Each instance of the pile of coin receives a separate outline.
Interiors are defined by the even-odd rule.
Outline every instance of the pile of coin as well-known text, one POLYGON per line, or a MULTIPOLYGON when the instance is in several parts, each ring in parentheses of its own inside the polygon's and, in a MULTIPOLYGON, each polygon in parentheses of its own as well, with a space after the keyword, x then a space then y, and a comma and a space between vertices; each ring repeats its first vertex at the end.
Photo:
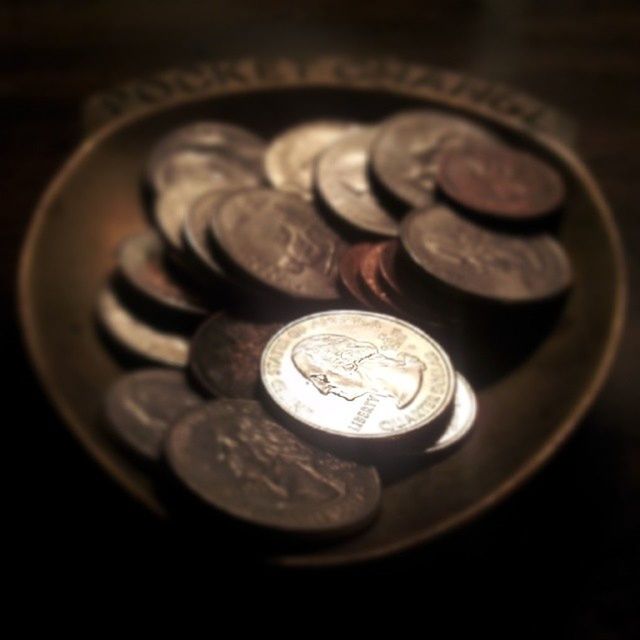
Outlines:
POLYGON ((476 395, 446 353, 455 347, 456 310, 463 299, 466 310, 489 306, 497 315, 559 299, 572 283, 571 265, 562 247, 548 230, 566 198, 564 181, 554 168, 469 118, 428 109, 398 113, 377 124, 327 120, 299 123, 268 142, 240 126, 224 122, 197 122, 170 132, 152 148, 144 178, 150 204, 150 229, 122 241, 115 272, 98 297, 98 319, 110 346, 162 367, 138 369, 119 378, 106 395, 106 418, 114 437, 142 459, 169 470, 179 486, 219 513, 251 525, 303 536, 334 536, 356 531, 371 522, 381 505, 381 482, 376 466, 381 458, 433 460, 456 449, 470 433, 476 417, 476 395))

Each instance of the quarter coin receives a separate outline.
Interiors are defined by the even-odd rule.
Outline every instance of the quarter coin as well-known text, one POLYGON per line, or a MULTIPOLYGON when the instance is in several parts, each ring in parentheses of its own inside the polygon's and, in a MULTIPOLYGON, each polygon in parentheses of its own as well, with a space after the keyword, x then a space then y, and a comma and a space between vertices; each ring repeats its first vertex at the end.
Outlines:
POLYGON ((422 110, 401 113, 388 119, 380 125, 378 133, 371 146, 371 163, 373 172, 385 189, 407 205, 414 207, 420 207, 433 202, 440 162, 443 152, 453 149, 466 149, 476 144, 497 144, 495 136, 482 127, 462 117, 431 110, 422 110))
POLYGON ((215 240, 232 262, 251 278, 283 293, 300 298, 322 300, 339 298, 337 283, 339 257, 346 247, 340 238, 321 219, 310 203, 295 195, 269 189, 257 189, 238 192, 226 199, 213 216, 211 227, 215 240))
POLYGON ((135 355, 142 357, 150 361, 169 366, 182 367, 187 364, 189 345, 189 338, 182 334, 161 330, 153 327, 129 311, 110 288, 106 288, 99 294, 97 311, 99 320, 111 338, 124 348, 135 355))
POLYGON ((401 231, 401 241, 407 253, 421 268, 438 281, 465 293, 504 303, 522 303, 538 301, 558 295, 569 287, 572 279, 570 262, 561 245, 549 234, 518 235, 490 230, 470 221, 443 204, 429 208, 415 211, 403 220, 401 231))
POLYGON ((147 172, 148 181, 159 192, 176 185, 204 185, 208 188, 223 188, 256 186, 262 182, 263 176, 262 164, 265 147, 264 141, 249 131, 235 125, 221 122, 196 122, 177 129, 162 139, 152 151, 147 172))
POLYGON ((201 500, 228 515, 248 523, 292 534, 315 537, 343 535, 362 528, 372 520, 378 510, 381 490, 379 477, 375 469, 339 459, 328 453, 311 447, 274 421, 255 400, 215 400, 184 416, 168 433, 165 450, 168 464, 178 479, 201 500))
POLYGON ((372 191, 367 172, 370 145, 376 133, 376 129, 362 129, 345 135, 327 149, 318 160, 316 168, 316 187, 319 194, 331 211, 352 226, 363 231, 385 236, 398 236, 398 222, 383 206, 372 191))
POLYGON ((265 347, 261 362, 261 378, 267 392, 276 404, 299 423, 322 433, 352 440, 387 442, 429 436, 429 426, 446 417, 452 401, 455 387, 454 371, 446 353, 435 341, 417 327, 391 316, 363 311, 330 311, 303 317, 287 325, 276 334, 265 347))
POLYGON ((343 135, 358 126, 353 123, 329 120, 320 120, 305 123, 287 130, 276 138, 268 147, 265 158, 265 170, 270 183, 277 189, 295 194, 307 200, 312 200, 313 172, 315 163, 320 154, 343 135))
POLYGON ((162 443, 169 428, 184 414, 203 404, 203 398, 191 389, 183 372, 171 369, 151 368, 136 371, 120 377, 108 390, 105 402, 105 411, 108 424, 118 439, 135 452, 148 459, 156 461, 161 457, 162 443))

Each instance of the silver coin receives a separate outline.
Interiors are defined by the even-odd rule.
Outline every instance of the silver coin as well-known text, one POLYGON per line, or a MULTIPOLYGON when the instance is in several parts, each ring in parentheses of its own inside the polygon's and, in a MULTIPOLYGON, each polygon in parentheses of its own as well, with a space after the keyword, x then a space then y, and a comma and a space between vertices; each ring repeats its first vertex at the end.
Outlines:
POLYGON ((477 402, 475 394, 468 382, 460 373, 456 373, 456 390, 454 398, 454 403, 453 412, 445 431, 436 442, 425 451, 426 454, 440 452, 460 442, 466 437, 473 427, 477 413, 477 402))
POLYGON ((280 190, 293 193, 307 200, 312 200, 313 175, 314 165, 319 155, 327 148, 342 136, 358 126, 352 123, 328 120, 319 120, 305 123, 287 130, 281 134, 269 145, 265 157, 265 168, 268 179, 274 187, 280 190))
POLYGON ((153 222, 167 244, 171 248, 179 254, 185 250, 185 242, 182 232, 186 218, 195 201, 212 188, 205 183, 189 183, 185 184, 179 184, 163 190, 156 197, 153 210, 153 222))
POLYGON ((168 268, 162 242, 156 233, 152 231, 148 231, 128 237, 121 245, 118 254, 118 262, 120 271, 126 280, 135 290, 154 302, 171 310, 193 315, 204 315, 208 313, 206 303, 188 290, 182 282, 178 281, 168 268))
POLYGON ((272 338, 265 348, 261 361, 261 378, 266 391, 278 406, 301 424, 331 435, 360 440, 402 440, 418 435, 427 435, 422 430, 439 423, 439 418, 445 417, 452 402, 455 388, 455 374, 448 356, 435 341, 415 326, 390 316, 365 311, 329 311, 304 317, 287 325, 272 338))
POLYGON ((401 241, 408 255, 432 277, 447 285, 465 293, 506 304, 514 304, 540 301, 560 294, 570 286, 572 279, 571 264, 562 246, 550 234, 522 235, 495 231, 475 223, 446 206, 439 205, 414 211, 404 218, 401 227, 401 241))
POLYGON ((318 193, 331 210, 349 224, 361 230, 386 236, 398 236, 398 222, 382 205, 372 190, 368 177, 369 148, 376 134, 376 129, 364 129, 345 135, 323 152, 316 165, 316 186, 318 193))
POLYGON ((263 181, 263 169, 262 165, 265 146, 264 141, 249 131, 235 125, 221 122, 196 122, 175 130, 163 138, 152 151, 147 172, 148 181, 160 192, 175 185, 192 185, 204 184, 211 188, 224 188, 228 186, 256 186, 263 181))
POLYGON ((104 288, 99 295, 97 311, 100 322, 110 336, 119 344, 132 353, 153 362, 171 366, 180 367, 186 366, 188 360, 189 346, 189 339, 183 334, 167 332, 154 328, 138 318, 127 309, 110 288, 104 288))
POLYGON ((433 201, 442 156, 445 151, 463 148, 471 144, 478 143, 497 145, 497 138, 484 128, 462 117, 435 111, 421 110, 402 113, 387 120, 380 125, 379 132, 371 146, 371 165, 375 175, 385 188, 406 204, 414 207, 423 206, 433 201))
POLYGON ((224 191, 214 190, 202 194, 192 205, 184 221, 182 232, 186 245, 200 263, 204 266, 216 277, 225 279, 229 276, 212 251, 210 240, 210 228, 212 217, 218 209, 220 205, 234 191, 224 191))
POLYGON ((288 295, 299 298, 324 300, 339 298, 339 292, 337 287, 338 263, 345 246, 341 239, 324 223, 311 204, 295 195, 265 188, 238 192, 225 200, 213 216, 211 227, 216 242, 230 260, 252 279, 288 295))
POLYGON ((169 432, 165 446, 166 460, 177 478, 192 492, 206 503, 233 517, 252 524, 298 535, 313 536, 342 535, 364 527, 376 515, 380 500, 380 482, 376 469, 340 459, 326 452, 311 447, 274 421, 255 400, 215 400, 184 416, 169 432))
POLYGON ((173 369, 152 368, 139 370, 119 377, 107 392, 105 402, 105 412, 108 425, 121 442, 138 454, 148 459, 156 461, 160 458, 164 438, 169 429, 181 416, 203 404, 203 398, 190 388, 184 372, 173 369))

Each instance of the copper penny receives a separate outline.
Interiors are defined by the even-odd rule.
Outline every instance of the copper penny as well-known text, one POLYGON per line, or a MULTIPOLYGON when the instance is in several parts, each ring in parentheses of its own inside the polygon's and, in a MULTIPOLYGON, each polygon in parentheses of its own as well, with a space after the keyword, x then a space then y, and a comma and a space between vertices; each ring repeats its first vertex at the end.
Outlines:
POLYGON ((282 323, 261 323, 240 319, 223 312, 213 316, 203 323, 196 332, 191 343, 189 362, 189 368, 195 379, 202 387, 215 396, 233 398, 254 398, 259 385, 259 363, 263 348, 273 334, 282 327, 282 323))
POLYGON ((386 243, 379 243, 372 246, 361 261, 360 268, 360 274, 365 285, 370 293, 370 297, 380 305, 393 312, 402 313, 402 309, 397 305, 381 283, 380 268, 381 255, 386 243))
POLYGON ((364 286, 360 273, 360 268, 362 261, 373 245, 369 243, 360 243, 350 247, 342 256, 339 265, 339 269, 340 279, 347 292, 358 302, 366 308, 372 308, 368 293, 364 286))
POLYGON ((449 197, 464 206, 484 214, 512 219, 530 219, 545 215, 559 207, 565 198, 565 186, 560 174, 547 164, 530 154, 505 148, 478 148, 462 151, 458 150, 449 152, 443 156, 438 177, 439 185, 449 197))

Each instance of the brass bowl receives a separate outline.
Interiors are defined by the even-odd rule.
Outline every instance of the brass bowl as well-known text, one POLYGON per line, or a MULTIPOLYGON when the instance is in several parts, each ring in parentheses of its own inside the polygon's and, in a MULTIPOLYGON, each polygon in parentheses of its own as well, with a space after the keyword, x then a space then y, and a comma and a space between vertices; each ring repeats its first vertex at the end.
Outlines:
POLYGON ((301 63, 292 61, 217 63, 190 70, 168 72, 145 83, 133 83, 91 101, 85 119, 94 130, 65 163, 39 202, 23 249, 19 279, 20 313, 28 349, 45 390, 73 432, 110 475, 158 516, 168 516, 167 506, 151 474, 122 452, 108 436, 100 416, 104 391, 122 371, 97 334, 94 319, 96 293, 114 265, 115 248, 124 236, 145 226, 146 218, 140 194, 140 178, 149 150, 161 134, 182 123, 201 118, 231 120, 268 137, 299 120, 316 117, 339 117, 374 121, 400 109, 429 104, 465 112, 547 158, 562 170, 570 187, 570 199, 557 233, 570 254, 575 272, 575 285, 553 327, 517 365, 479 390, 479 419, 473 436, 452 455, 385 484, 381 515, 370 530, 324 547, 279 551, 270 556, 275 562, 291 565, 332 565, 377 558, 416 546, 472 519, 516 489, 560 447, 584 415, 601 388, 619 342, 624 315, 625 285, 621 246, 611 212, 594 178, 565 140, 568 129, 551 109, 510 90, 447 72, 388 61, 362 61, 322 58, 301 63))

